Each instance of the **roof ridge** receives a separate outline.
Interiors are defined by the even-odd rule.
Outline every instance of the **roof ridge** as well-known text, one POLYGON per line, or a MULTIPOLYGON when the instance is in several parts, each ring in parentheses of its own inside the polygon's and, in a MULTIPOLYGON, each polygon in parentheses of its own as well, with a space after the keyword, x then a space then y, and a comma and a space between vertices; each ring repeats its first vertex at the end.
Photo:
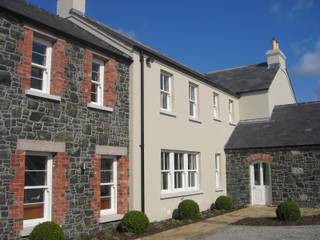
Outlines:
POLYGON ((236 67, 225 68, 223 69, 210 71, 203 74, 208 75, 214 73, 222 72, 227 71, 234 70, 247 67, 254 66, 255 66, 266 63, 267 62, 261 62, 259 63, 244 65, 236 67))
POLYGON ((288 104, 276 105, 275 108, 279 108, 291 106, 305 105, 312 104, 320 104, 320 100, 313 100, 315 101, 300 102, 292 103, 288 104))

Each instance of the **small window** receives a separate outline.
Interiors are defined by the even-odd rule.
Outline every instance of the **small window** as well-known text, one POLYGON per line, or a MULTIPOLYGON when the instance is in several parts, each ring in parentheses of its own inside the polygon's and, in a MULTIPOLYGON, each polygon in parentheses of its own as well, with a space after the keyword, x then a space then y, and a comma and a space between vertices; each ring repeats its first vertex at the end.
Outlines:
POLYGON ((52 47, 51 43, 44 40, 35 38, 33 42, 32 49, 32 56, 31 79, 31 89, 49 94, 50 92, 50 83, 51 61, 51 57, 52 47))
POLYGON ((103 105, 103 97, 104 77, 104 66, 103 62, 96 59, 94 59, 92 63, 91 91, 91 102, 99 105, 103 105))
POLYGON ((42 222, 51 220, 51 181, 52 162, 51 158, 47 155, 39 155, 34 154, 30 155, 27 155, 25 161, 25 167, 24 190, 24 198, 23 211, 24 227, 32 226, 42 222))
POLYGON ((171 75, 167 74, 168 73, 161 72, 160 81, 160 108, 163 110, 167 111, 171 111, 172 109, 171 93, 172 79, 171 75))
POLYGON ((219 94, 215 93, 213 93, 213 115, 214 119, 218 119, 220 118, 220 114, 219 99, 219 94))
POLYGON ((191 83, 189 85, 189 116, 193 118, 198 118, 198 87, 195 85, 191 83))
POLYGON ((234 121, 234 104, 233 100, 229 100, 229 123, 232 123, 233 125, 234 121))
POLYGON ((116 160, 112 158, 102 158, 101 161, 101 180, 100 187, 101 191, 100 202, 101 215, 116 213, 116 196, 117 188, 116 183, 117 185, 116 172, 116 160))
POLYGON ((219 154, 215 154, 215 183, 216 189, 222 188, 221 187, 221 155, 219 154))

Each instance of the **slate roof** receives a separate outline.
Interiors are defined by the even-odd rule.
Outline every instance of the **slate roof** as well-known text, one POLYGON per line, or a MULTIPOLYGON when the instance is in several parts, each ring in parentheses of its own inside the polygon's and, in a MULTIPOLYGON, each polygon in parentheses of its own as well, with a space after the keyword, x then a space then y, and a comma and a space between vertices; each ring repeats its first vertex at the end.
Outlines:
POLYGON ((241 94, 249 92, 257 91, 268 90, 280 66, 276 65, 268 69, 268 65, 265 61, 264 63, 262 63, 241 67, 223 70, 210 73, 206 74, 209 79, 214 82, 230 90, 235 94, 241 94))
POLYGON ((48 27, 55 33, 63 33, 76 39, 102 50, 106 51, 110 54, 131 61, 131 57, 116 48, 94 36, 94 35, 83 29, 79 27, 75 24, 65 19, 51 13, 45 10, 32 5, 23 0, 0 0, 0 7, 8 11, 12 12, 29 20, 34 24, 48 27))
POLYGON ((309 102, 307 103, 301 103, 276 106, 274 109, 270 120, 268 120, 257 122, 240 122, 235 129, 225 146, 225 150, 240 149, 263 148, 280 147, 305 146, 320 145, 320 102, 309 102))

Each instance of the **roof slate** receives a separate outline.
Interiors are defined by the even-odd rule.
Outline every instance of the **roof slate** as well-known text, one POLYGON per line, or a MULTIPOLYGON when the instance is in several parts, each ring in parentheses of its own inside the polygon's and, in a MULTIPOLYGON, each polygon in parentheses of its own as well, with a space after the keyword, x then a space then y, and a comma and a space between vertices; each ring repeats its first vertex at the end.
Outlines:
POLYGON ((270 120, 258 122, 240 122, 235 129, 225 146, 225 150, 240 149, 262 148, 279 147, 320 145, 320 102, 309 102, 307 103, 301 103, 276 106, 274 109, 270 120))
POLYGON ((279 68, 278 64, 269 68, 267 62, 262 63, 241 67, 219 71, 214 72, 206 74, 208 78, 212 81, 217 83, 228 89, 236 94, 241 94, 249 92, 257 91, 268 90, 279 68))
POLYGON ((79 27, 75 24, 65 19, 51 13, 45 10, 32 5, 23 0, 0 0, 0 8, 8 10, 25 18, 35 22, 40 25, 44 25, 56 31, 56 32, 63 33, 76 38, 92 45, 100 49, 105 50, 112 54, 127 60, 131 61, 131 57, 116 48, 105 42, 96 37, 87 31, 79 27))

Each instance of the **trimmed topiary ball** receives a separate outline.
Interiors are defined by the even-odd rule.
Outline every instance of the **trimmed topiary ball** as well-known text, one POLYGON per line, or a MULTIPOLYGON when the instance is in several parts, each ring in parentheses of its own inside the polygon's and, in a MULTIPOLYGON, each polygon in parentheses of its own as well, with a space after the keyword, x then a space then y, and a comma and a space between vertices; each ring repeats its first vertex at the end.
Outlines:
POLYGON ((148 228, 149 224, 149 220, 147 216, 143 213, 142 212, 133 210, 126 213, 121 222, 120 227, 123 232, 128 232, 137 234, 146 232, 148 228))
POLYGON ((63 231, 61 227, 57 224, 53 222, 45 222, 40 224, 39 224, 34 228, 29 237, 29 240, 65 240, 65 236, 63 231))
POLYGON ((195 219, 200 217, 200 213, 199 206, 195 201, 191 200, 183 200, 183 201, 179 203, 178 208, 179 213, 179 217, 184 220, 195 219))
POLYGON ((287 200, 287 201, 282 203, 278 206, 276 210, 276 214, 278 219, 284 221, 296 221, 300 219, 301 218, 301 214, 300 209, 298 205, 295 201, 291 200, 287 200))
POLYGON ((231 198, 226 196, 221 196, 217 198, 215 202, 215 208, 218 210, 230 210, 234 208, 234 204, 231 198))

